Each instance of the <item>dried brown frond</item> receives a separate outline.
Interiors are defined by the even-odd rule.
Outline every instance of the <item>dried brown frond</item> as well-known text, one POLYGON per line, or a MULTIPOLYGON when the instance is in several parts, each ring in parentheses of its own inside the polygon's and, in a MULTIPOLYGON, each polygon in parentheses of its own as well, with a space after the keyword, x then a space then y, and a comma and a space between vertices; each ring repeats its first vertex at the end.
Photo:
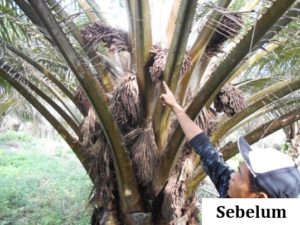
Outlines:
POLYGON ((182 212, 182 216, 173 220, 169 223, 167 224, 172 225, 177 225, 181 224, 192 225, 200 225, 200 222, 198 218, 199 212, 199 210, 196 205, 196 197, 193 197, 188 200, 187 200, 185 205, 184 206, 181 210, 182 212))
POLYGON ((155 83, 156 83, 161 79, 163 74, 163 70, 165 69, 168 52, 168 49, 164 49, 157 45, 154 45, 150 50, 150 52, 153 58, 154 58, 154 62, 152 66, 149 68, 151 76, 152 81, 155 83))
POLYGON ((178 160, 175 170, 181 173, 181 177, 185 179, 186 178, 190 176, 194 171, 194 165, 193 163, 194 159, 197 155, 190 145, 187 143, 183 149, 181 155, 178 160))
POLYGON ((103 133, 100 128, 100 126, 97 121, 96 116, 92 108, 90 108, 86 117, 81 125, 81 133, 83 134, 80 141, 82 145, 89 154, 89 159, 90 165, 89 164, 90 171, 87 171, 93 179, 94 183, 94 189, 92 195, 90 199, 90 204, 100 206, 98 207, 105 206, 111 201, 112 197, 113 181, 112 183, 113 177, 111 167, 111 163, 112 161, 108 144, 103 133))
POLYGON ((101 41, 102 42, 104 43, 106 47, 108 47, 111 52, 129 51, 130 53, 131 49, 130 41, 128 33, 122 30, 111 27, 100 22, 96 22, 89 25, 82 30, 81 29, 81 34, 83 38, 85 43, 89 48, 96 49, 101 41))
POLYGON ((187 215, 188 219, 187 224, 192 225, 200 225, 199 218, 198 220, 199 210, 196 205, 197 201, 197 198, 194 196, 187 201, 187 203, 184 208, 184 214, 187 215))
POLYGON ((75 96, 75 102, 77 107, 81 113, 85 116, 87 116, 89 109, 91 105, 89 100, 86 95, 86 94, 81 86, 79 86, 76 91, 75 96))
POLYGON ((222 88, 216 97, 214 101, 214 105, 217 112, 221 112, 221 111, 225 112, 228 116, 232 116, 246 107, 246 102, 243 93, 232 85, 231 84, 227 84, 222 87, 222 88))
POLYGON ((210 136, 212 132, 216 129, 216 118, 217 120, 216 114, 214 110, 210 108, 211 109, 207 109, 205 106, 198 115, 195 120, 195 123, 209 136, 210 136))
POLYGON ((210 41, 207 46, 206 51, 207 56, 212 56, 220 52, 221 52, 220 48, 223 43, 227 40, 236 36, 239 32, 242 27, 242 19, 240 14, 236 13, 232 13, 228 14, 225 14, 220 21, 210 41))
POLYGON ((194 172, 193 163, 193 151, 186 145, 177 161, 176 166, 172 174, 169 179, 164 191, 164 198, 163 202, 162 207, 163 216, 166 220, 171 221, 170 224, 176 224, 184 214, 183 209, 186 204, 185 200, 186 200, 185 196, 186 190, 185 182, 186 178, 190 176, 194 172))
MULTIPOLYGON (((207 109, 208 108, 204 107, 197 116, 195 120, 195 122, 209 137, 216 128, 217 122, 217 115, 215 111, 211 108, 207 109)), ((193 100, 194 96, 189 92, 188 91, 187 99, 188 100, 186 100, 188 104, 193 100)))
MULTIPOLYGON (((75 103, 78 109, 82 114, 85 118, 87 116, 88 112, 91 107, 91 104, 85 92, 81 86, 77 87, 74 98, 75 98, 75 103)), ((112 96, 108 93, 106 93, 106 101, 109 102, 112 96)), ((100 84, 102 83, 99 80, 100 84)))
MULTIPOLYGON (((160 79, 162 79, 163 72, 165 68, 168 54, 168 49, 163 48, 158 45, 154 45, 150 50, 150 52, 152 56, 154 62, 150 69, 151 78, 155 85, 156 84, 157 84, 160 79)), ((183 64, 181 70, 181 75, 184 75, 191 67, 191 58, 186 54, 185 53, 183 64)))
POLYGON ((139 124, 141 117, 141 108, 139 92, 136 75, 131 73, 128 73, 119 80, 112 93, 112 97, 110 100, 110 108, 111 112, 120 128, 123 132, 127 132, 135 128, 139 124))
POLYGON ((181 75, 183 75, 188 71, 190 70, 192 66, 191 57, 187 54, 185 54, 182 67, 181 70, 181 75))
POLYGON ((94 207, 93 213, 91 219, 91 225, 115 225, 120 224, 117 220, 118 216, 117 207, 117 203, 114 201, 113 201, 106 207, 94 207))
POLYGON ((138 127, 140 128, 137 128, 131 131, 125 135, 125 141, 127 148, 130 148, 132 145, 143 131, 145 129, 138 127))
POLYGON ((185 188, 184 181, 180 179, 177 173, 174 173, 169 179, 164 191, 164 199, 162 205, 162 214, 164 218, 168 221, 173 221, 181 217, 182 213, 182 209, 184 205, 185 193, 185 188))
POLYGON ((92 158, 90 168, 92 169, 89 172, 94 179, 95 179, 94 184, 95 184, 94 188, 94 192, 92 198, 90 199, 90 203, 99 207, 106 207, 113 198, 112 189, 113 191, 113 182, 114 178, 111 166, 112 161, 108 144, 99 138, 95 144, 88 150, 98 155, 92 158))
POLYGON ((154 174, 154 170, 157 165, 158 156, 157 152, 158 152, 153 130, 151 122, 150 124, 149 122, 146 126, 136 138, 135 142, 132 146, 131 149, 131 156, 138 180, 142 185, 146 185, 150 183, 152 181, 154 174))
POLYGON ((80 128, 82 136, 80 137, 80 141, 82 145, 85 149, 87 149, 93 144, 91 138, 91 134, 95 133, 95 128, 96 118, 95 114, 91 108, 90 108, 86 116, 80 126, 80 128))

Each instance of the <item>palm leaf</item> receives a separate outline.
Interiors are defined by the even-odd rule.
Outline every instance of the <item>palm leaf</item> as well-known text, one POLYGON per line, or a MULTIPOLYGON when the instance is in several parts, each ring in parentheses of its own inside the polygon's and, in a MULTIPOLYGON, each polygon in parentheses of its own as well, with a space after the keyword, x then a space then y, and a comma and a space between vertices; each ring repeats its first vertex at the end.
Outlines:
POLYGON ((231 122, 235 121, 235 124, 267 104, 272 102, 292 92, 293 91, 298 90, 300 86, 300 79, 296 79, 298 80, 290 81, 283 81, 279 83, 273 85, 267 88, 253 96, 247 100, 248 106, 246 109, 238 113, 230 119, 222 124, 212 136, 211 139, 212 143, 216 143, 221 137, 227 133, 227 131, 233 127, 233 123, 231 122))
MULTIPOLYGON (((7 99, 3 101, 4 100, 1 100, 0 105, 0 120, 6 115, 10 108, 14 106, 16 103, 17 105, 17 103, 16 99, 12 98, 8 99, 7 99)), ((4 96, 2 95, 0 95, 0 98, 3 99, 4 99, 4 96)))
POLYGON ((234 84, 234 86, 240 89, 243 93, 247 93, 248 95, 252 95, 264 89, 264 88, 273 84, 276 82, 280 81, 280 78, 266 77, 262 78, 254 79, 248 79, 244 81, 237 83, 234 84))

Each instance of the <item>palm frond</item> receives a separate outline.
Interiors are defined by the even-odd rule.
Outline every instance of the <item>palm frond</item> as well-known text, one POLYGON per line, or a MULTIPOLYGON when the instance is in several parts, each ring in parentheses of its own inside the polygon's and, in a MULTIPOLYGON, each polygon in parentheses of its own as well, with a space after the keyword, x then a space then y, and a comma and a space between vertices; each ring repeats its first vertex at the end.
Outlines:
POLYGON ((0 95, 0 100, 1 98, 0 105, 0 120, 2 120, 5 115, 6 115, 9 110, 10 109, 17 103, 16 99, 12 98, 8 99, 5 99, 3 95, 4 94, 0 95))
MULTIPOLYGON (((256 129, 252 131, 245 135, 245 138, 249 144, 250 144, 254 143, 278 130, 283 128, 288 125, 294 122, 299 120, 300 114, 300 110, 298 106, 296 109, 278 118, 272 120, 260 126, 256 129)), ((236 154, 237 154, 238 151, 237 144, 236 142, 225 146, 221 149, 219 150, 221 151, 223 155, 225 160, 230 158, 236 154)))
POLYGON ((142 206, 139 192, 132 168, 129 163, 129 160, 123 143, 121 134, 112 116, 107 107, 105 92, 93 75, 93 71, 89 68, 89 64, 80 57, 70 42, 60 26, 57 20, 46 3, 41 1, 38 2, 30 0, 32 6, 39 15, 53 39, 76 76, 78 80, 86 92, 95 110, 97 117, 102 125, 106 138, 112 150, 113 163, 118 183, 119 194, 124 210, 140 211, 142 206), (132 195, 125 194, 129 191, 131 191, 132 195))
MULTIPOLYGON (((203 87, 199 90, 198 94, 193 101, 189 106, 186 111, 191 118, 195 118, 203 107, 207 104, 210 105, 212 101, 221 88, 226 82, 229 78, 230 71, 249 53, 249 47, 257 43, 259 40, 270 28, 284 13, 284 12, 296 1, 292 0, 287 2, 285 1, 284 3, 280 1, 272 2, 271 6, 264 12, 257 22, 255 26, 256 29, 253 27, 248 31, 234 48, 230 52, 222 62, 216 68, 212 74, 203 87)), ((178 146, 182 146, 183 136, 184 138, 183 132, 178 128, 172 135, 172 142, 169 142, 167 147, 168 151, 167 156, 163 159, 161 165, 165 168, 161 168, 162 174, 159 176, 163 178, 161 180, 165 181, 166 180, 171 169, 174 161, 178 152, 178 146)))
POLYGON ((298 90, 300 86, 300 79, 290 81, 283 81, 279 83, 273 85, 265 89, 253 96, 247 99, 248 107, 244 110, 234 115, 233 117, 219 125, 218 129, 216 131, 211 138, 212 143, 215 143, 223 136, 236 124, 245 118, 259 109, 272 102, 289 94, 294 91, 298 90))
POLYGON ((234 86, 239 89, 244 93, 247 93, 247 95, 252 95, 269 86, 281 80, 280 78, 269 77, 265 77, 263 78, 254 79, 250 79, 237 83, 235 83, 234 86))
MULTIPOLYGON (((252 129, 259 127, 262 123, 270 121, 286 114, 293 110, 299 105, 300 99, 299 97, 295 97, 290 95, 276 101, 269 105, 267 105, 251 115, 239 123, 230 130, 227 134, 229 134, 233 132, 238 132, 241 130, 245 133, 249 132, 249 127, 252 129)), ((294 95, 294 93, 291 94, 294 95)))

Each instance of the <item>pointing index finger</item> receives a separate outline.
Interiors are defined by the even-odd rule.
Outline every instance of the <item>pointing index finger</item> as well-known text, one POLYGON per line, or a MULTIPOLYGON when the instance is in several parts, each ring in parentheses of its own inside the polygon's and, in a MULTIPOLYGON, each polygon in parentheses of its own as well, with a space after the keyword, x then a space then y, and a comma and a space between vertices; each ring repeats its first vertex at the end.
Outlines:
POLYGON ((166 92, 170 92, 170 90, 168 86, 165 81, 163 81, 163 85, 166 92))

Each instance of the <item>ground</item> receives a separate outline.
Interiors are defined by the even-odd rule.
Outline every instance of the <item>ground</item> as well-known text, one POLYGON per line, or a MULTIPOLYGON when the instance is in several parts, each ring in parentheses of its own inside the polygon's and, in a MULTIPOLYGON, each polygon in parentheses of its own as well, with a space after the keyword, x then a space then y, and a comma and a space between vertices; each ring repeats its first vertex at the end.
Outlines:
POLYGON ((58 140, 47 140, 35 138, 22 132, 9 131, 0 133, 0 225, 25 225, 29 224, 52 225, 84 225, 89 224, 91 213, 91 208, 87 205, 91 184, 88 177, 78 161, 67 145, 58 140))

